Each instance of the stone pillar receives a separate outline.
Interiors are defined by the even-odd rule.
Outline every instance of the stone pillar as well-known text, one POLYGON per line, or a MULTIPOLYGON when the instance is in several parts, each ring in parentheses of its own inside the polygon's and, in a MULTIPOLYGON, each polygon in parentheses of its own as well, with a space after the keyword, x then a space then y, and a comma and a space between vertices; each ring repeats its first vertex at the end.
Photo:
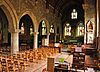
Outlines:
POLYGON ((57 34, 55 32, 55 43, 57 38, 57 36, 56 38, 57 34))
POLYGON ((20 33, 16 32, 12 32, 11 35, 11 54, 16 54, 19 50, 19 35, 18 34, 20 33))
POLYGON ((38 32, 34 32, 34 49, 35 47, 37 50, 38 45, 37 47, 38 43, 38 32))
POLYGON ((98 50, 97 50, 99 53, 98 57, 99 56, 100 58, 100 38, 99 36, 97 42, 98 40, 98 50))
POLYGON ((48 33, 47 36, 48 43, 47 43, 49 46, 49 37, 50 33, 48 33))
POLYGON ((85 0, 84 4, 82 5, 84 10, 84 19, 85 17, 84 21, 85 25, 85 29, 84 40, 84 44, 86 44, 87 40, 87 31, 86 30, 87 26, 86 28, 87 17, 87 13, 89 5, 85 2, 87 1, 85 0))
POLYGON ((97 0, 96 6, 97 4, 96 8, 97 7, 96 9, 97 11, 97 34, 98 40, 97 38, 98 45, 97 43, 98 47, 97 45, 98 49, 99 55, 100 58, 100 10, 99 12, 100 8, 100 0, 97 0))
POLYGON ((97 22, 97 38, 99 35, 99 28, 100 30, 99 26, 100 22, 99 24, 100 16, 99 12, 100 14, 99 7, 100 7, 99 4, 99 0, 95 1, 97 2, 96 5, 96 10, 97 14, 96 12, 97 20, 96 18, 97 22))

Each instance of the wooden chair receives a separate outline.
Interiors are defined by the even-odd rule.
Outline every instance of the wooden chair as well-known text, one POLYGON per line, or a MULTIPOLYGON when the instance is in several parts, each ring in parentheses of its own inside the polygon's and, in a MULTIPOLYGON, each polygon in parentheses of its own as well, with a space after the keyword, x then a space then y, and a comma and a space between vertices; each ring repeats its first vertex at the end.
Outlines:
POLYGON ((14 70, 12 66, 8 67, 7 68, 7 72, 14 72, 14 70))
POLYGON ((26 69, 26 67, 30 66, 26 63, 22 61, 19 63, 20 67, 19 70, 20 68, 20 72, 24 72, 26 69))
POLYGON ((29 62, 33 62, 34 61, 33 56, 30 56, 29 58, 29 62))
POLYGON ((21 59, 19 58, 21 57, 19 53, 17 55, 17 59, 21 59))
POLYGON ((0 58, 0 72, 2 72, 2 68, 1 61, 1 56, 0 58))
POLYGON ((85 53, 83 52, 74 52, 73 55, 73 61, 72 68, 74 68, 77 72, 77 69, 84 70, 85 70, 85 53))
POLYGON ((6 59, 3 58, 1 61, 1 64, 2 72, 7 72, 7 70, 6 59))
POLYGON ((25 66, 24 67, 24 62, 19 62, 19 66, 21 66, 19 68, 20 72, 24 72, 25 66))
POLYGON ((19 62, 15 60, 14 63, 14 70, 15 72, 19 72, 19 62))

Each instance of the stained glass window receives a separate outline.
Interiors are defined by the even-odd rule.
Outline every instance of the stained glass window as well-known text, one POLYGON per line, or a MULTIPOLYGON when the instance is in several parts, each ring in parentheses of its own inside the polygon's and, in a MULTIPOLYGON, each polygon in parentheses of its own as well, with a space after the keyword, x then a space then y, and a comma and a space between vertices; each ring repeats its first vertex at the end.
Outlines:
POLYGON ((24 34, 24 23, 22 23, 21 28, 21 34, 24 34))
POLYGON ((51 25, 50 28, 50 33, 54 33, 54 25, 51 25))
POLYGON ((65 26, 64 33, 65 36, 71 36, 71 27, 69 23, 68 22, 65 26))
POLYGON ((46 25, 44 21, 42 21, 42 35, 46 35, 46 25))
POLYGON ((82 22, 80 22, 78 26, 78 36, 80 36, 84 35, 84 26, 82 22))
POLYGON ((73 9, 72 13, 71 14, 71 19, 77 19, 77 13, 76 9, 73 9))
POLYGON ((34 34, 33 33, 33 29, 31 25, 30 30, 30 35, 34 34))

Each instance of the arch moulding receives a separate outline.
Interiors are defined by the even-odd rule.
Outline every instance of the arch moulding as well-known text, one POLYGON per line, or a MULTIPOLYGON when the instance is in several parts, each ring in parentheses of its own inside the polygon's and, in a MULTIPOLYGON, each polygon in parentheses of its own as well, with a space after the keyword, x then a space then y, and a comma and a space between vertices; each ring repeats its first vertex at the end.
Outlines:
POLYGON ((46 23, 47 31, 47 34, 49 34, 49 23, 47 19, 45 18, 41 18, 38 23, 39 23, 38 26, 38 30, 39 28, 40 23, 43 19, 46 23))
POLYGON ((2 0, 0 3, 0 7, 4 12, 7 17, 7 18, 9 25, 9 31, 11 32, 15 32, 17 28, 18 19, 16 11, 11 3, 7 0, 2 0))
POLYGON ((35 15, 30 11, 24 11, 26 12, 22 13, 19 19, 20 22, 20 20, 23 16, 27 14, 28 15, 29 15, 32 20, 33 25, 34 29, 34 32, 37 32, 37 23, 38 25, 35 15))

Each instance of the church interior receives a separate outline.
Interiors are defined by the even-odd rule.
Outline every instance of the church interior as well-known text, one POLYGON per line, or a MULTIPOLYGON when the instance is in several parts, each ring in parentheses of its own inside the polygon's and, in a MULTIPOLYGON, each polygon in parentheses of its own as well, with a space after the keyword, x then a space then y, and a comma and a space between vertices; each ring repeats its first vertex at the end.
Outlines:
POLYGON ((15 0, 0 0, 0 72, 100 72, 100 41, 99 43, 100 37, 100 4, 99 6, 100 0, 15 0))

